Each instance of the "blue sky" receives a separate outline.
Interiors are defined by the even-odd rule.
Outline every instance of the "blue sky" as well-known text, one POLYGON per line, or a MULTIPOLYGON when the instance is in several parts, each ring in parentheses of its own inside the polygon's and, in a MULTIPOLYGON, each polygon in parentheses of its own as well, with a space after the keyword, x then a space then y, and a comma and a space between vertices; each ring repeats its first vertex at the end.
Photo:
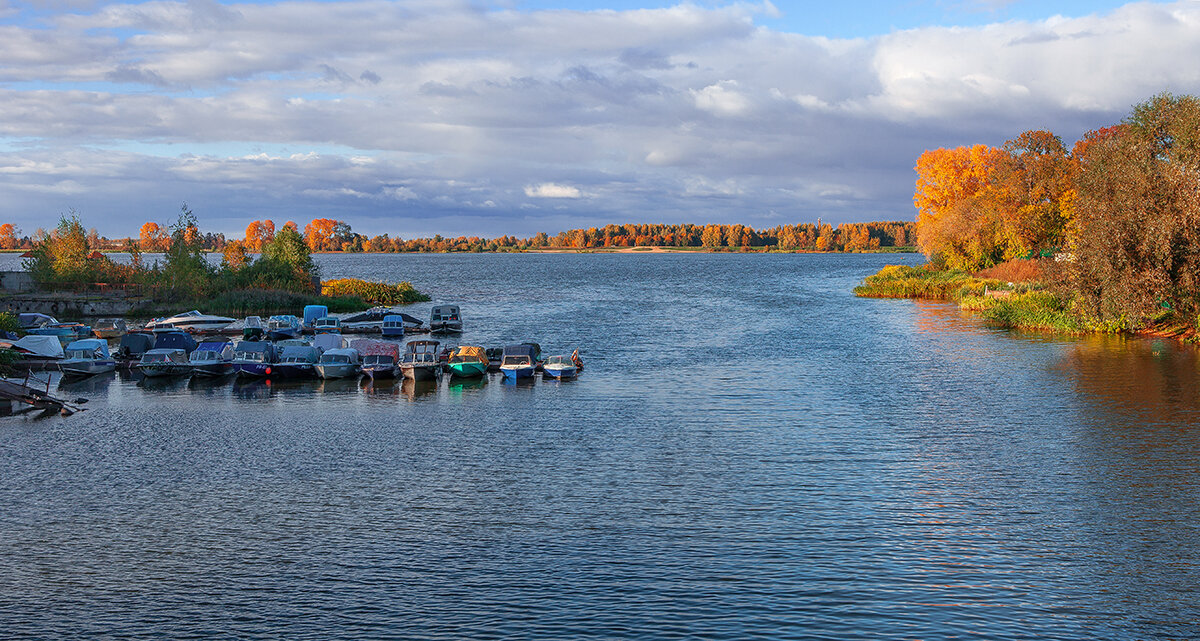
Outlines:
POLYGON ((0 219, 31 233, 70 209, 107 236, 129 235, 147 220, 169 223, 185 201, 206 229, 239 236, 250 220, 342 219, 360 233, 399 236, 522 235, 623 222, 737 222, 761 228, 784 223, 913 220, 914 161, 925 149, 976 143, 998 145, 1027 129, 1049 129, 1070 144, 1088 130, 1116 123, 1136 104, 1159 92, 1200 93, 1200 67, 1179 62, 1200 59, 1200 1, 1134 3, 918 1, 894 3, 708 2, 561 2, 509 0, 368 0, 269 2, 157 0, 135 4, 68 0, 28 3, 0 0, 0 219))

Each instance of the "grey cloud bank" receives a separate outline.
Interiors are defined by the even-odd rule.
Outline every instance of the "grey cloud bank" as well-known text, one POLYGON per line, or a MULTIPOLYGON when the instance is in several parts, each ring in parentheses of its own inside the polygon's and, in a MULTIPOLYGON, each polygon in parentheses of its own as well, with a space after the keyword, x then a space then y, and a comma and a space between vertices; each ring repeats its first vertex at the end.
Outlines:
POLYGON ((1101 16, 992 24, 982 28, 918 28, 868 39, 839 40, 783 33, 754 26, 756 6, 740 4, 712 10, 693 6, 634 11, 484 11, 467 2, 352 2, 221 5, 195 0, 116 5, 0 25, 0 219, 32 232, 72 207, 106 235, 129 235, 145 220, 168 221, 185 200, 208 230, 239 234, 251 219, 343 218, 361 233, 517 235, 622 222, 739 222, 760 226, 792 222, 912 219, 913 164, 923 149, 970 143, 998 144, 1028 128, 1052 129, 1070 143, 1087 130, 1115 123, 1135 104, 1160 91, 1200 93, 1200 66, 1179 63, 1200 54, 1200 4, 1132 4, 1101 16))

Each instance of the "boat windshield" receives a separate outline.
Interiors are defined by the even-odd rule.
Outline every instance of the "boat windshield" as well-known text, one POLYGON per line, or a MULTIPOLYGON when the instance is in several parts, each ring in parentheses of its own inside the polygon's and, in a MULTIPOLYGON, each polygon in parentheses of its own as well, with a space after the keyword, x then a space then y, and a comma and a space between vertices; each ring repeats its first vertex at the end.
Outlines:
POLYGON ((369 355, 364 358, 364 365, 384 365, 388 366, 396 364, 391 356, 383 355, 369 355))
POLYGON ((526 365, 530 365, 532 360, 527 356, 506 356, 503 361, 503 365, 510 365, 515 366, 526 365))
POLYGON ((403 360, 404 363, 420 364, 429 364, 437 362, 433 353, 414 353, 410 352, 404 355, 403 360))
POLYGON ((99 350, 92 351, 94 350, 79 349, 81 350, 71 350, 67 352, 66 357, 72 359, 91 359, 99 357, 99 350))
POLYGON ((309 359, 301 356, 290 356, 283 359, 282 363, 295 363, 308 364, 312 362, 309 359))
POLYGON ((345 364, 350 362, 349 356, 337 354, 328 354, 322 356, 320 362, 323 364, 345 364))
POLYGON ((214 361, 218 360, 218 353, 214 351, 203 350, 199 350, 191 353, 190 360, 193 362, 214 361))
POLYGON ((174 359, 171 359, 169 354, 162 353, 154 354, 148 353, 143 355, 142 362, 147 363, 153 363, 170 362, 174 359))
POLYGON ((264 362, 264 352, 236 352, 235 357, 239 360, 253 362, 264 362))

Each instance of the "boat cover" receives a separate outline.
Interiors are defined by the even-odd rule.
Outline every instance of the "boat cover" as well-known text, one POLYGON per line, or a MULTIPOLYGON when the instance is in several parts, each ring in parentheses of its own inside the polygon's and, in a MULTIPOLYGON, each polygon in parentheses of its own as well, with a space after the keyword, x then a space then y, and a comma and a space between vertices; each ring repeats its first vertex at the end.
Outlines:
POLYGON ((225 341, 206 341, 199 344, 191 356, 191 361, 204 360, 213 360, 209 358, 200 359, 196 355, 202 352, 212 352, 218 355, 217 360, 228 360, 232 359, 233 349, 232 343, 225 341))
POLYGON ((332 333, 334 334, 319 334, 313 337, 313 346, 323 351, 327 351, 331 349, 347 348, 348 343, 344 337, 340 334, 332 333))
POLYGON ((64 357, 63 345, 57 336, 27 335, 12 343, 13 347, 20 351, 36 357, 60 359, 64 357))
POLYGON ((51 316, 39 313, 22 313, 18 315, 18 322, 21 328, 26 329, 38 327, 49 324, 58 324, 58 320, 51 316))
POLYGON ((181 331, 161 331, 156 333, 156 336, 154 345, 156 349, 160 348, 171 349, 179 349, 183 350, 187 353, 194 351, 197 346, 195 339, 185 332, 181 331))
POLYGON ((118 348, 118 353, 125 354, 135 357, 154 347, 155 343, 155 339, 154 335, 147 333, 135 333, 126 334, 122 336, 118 348))
POLYGON ((477 346, 459 346, 452 351, 449 358, 449 362, 473 361, 477 360, 486 365, 489 361, 485 349, 477 346))
POLYGON ((101 358, 110 358, 109 346, 106 340, 96 339, 83 339, 70 342, 65 349, 66 352, 79 351, 89 351, 101 358))
POLYGON ((350 347, 359 351, 361 355, 390 356, 397 361, 399 360, 399 345, 393 342, 368 339, 356 339, 350 342, 350 347))
POLYGON ((292 345, 283 347, 280 353, 280 362, 286 362, 290 359, 297 359, 303 362, 317 363, 320 353, 316 348, 306 345, 292 345))
POLYGON ((328 316, 328 307, 324 305, 306 305, 304 309, 304 316, 303 321, 305 326, 311 326, 315 320, 328 316))
POLYGON ((516 356, 528 356, 532 361, 537 361, 540 356, 540 347, 534 343, 524 343, 517 345, 511 345, 504 347, 503 357, 516 356))
POLYGON ((276 353, 275 346, 269 342, 257 341, 240 341, 235 348, 235 359, 238 354, 247 353, 260 353, 264 354, 264 361, 268 362, 272 362, 276 353))

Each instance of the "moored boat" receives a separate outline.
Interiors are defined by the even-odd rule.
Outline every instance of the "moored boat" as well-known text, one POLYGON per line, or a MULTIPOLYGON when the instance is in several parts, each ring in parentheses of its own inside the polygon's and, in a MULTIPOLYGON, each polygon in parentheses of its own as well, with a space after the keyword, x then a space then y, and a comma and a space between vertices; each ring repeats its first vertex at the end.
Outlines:
POLYGON ((395 379, 399 373, 399 346, 394 342, 365 339, 357 339, 351 342, 351 347, 359 351, 362 356, 362 370, 364 374, 373 379, 395 379))
POLYGON ((561 379, 575 377, 578 373, 578 368, 571 355, 554 355, 547 358, 543 366, 543 372, 546 377, 561 379))
POLYGON ((536 370, 540 356, 540 347, 534 343, 524 343, 517 345, 505 346, 500 368, 500 370, 506 379, 514 380, 532 377, 536 370))
POLYGON ((174 348, 183 350, 188 355, 197 348, 197 341, 189 334, 183 330, 171 329, 161 329, 154 332, 154 348, 174 348))
POLYGON ((201 342, 190 355, 189 360, 194 375, 205 377, 220 377, 228 375, 234 371, 233 361, 233 345, 227 341, 201 342))
POLYGON ((276 349, 273 343, 262 341, 241 341, 234 347, 233 366, 239 377, 260 378, 270 376, 277 361, 276 349))
POLYGON ((74 341, 67 345, 65 352, 65 358, 59 362, 60 369, 66 374, 87 375, 113 371, 116 367, 116 360, 111 356, 107 341, 100 339, 93 338, 74 341))
POLYGON ((385 316, 381 329, 381 334, 385 337, 399 338, 413 330, 418 329, 422 326, 422 321, 410 315, 401 313, 393 313, 385 316))
POLYGON ((117 338, 124 335, 127 331, 127 325, 125 320, 120 318, 114 318, 110 319, 99 319, 92 327, 92 332, 98 338, 106 339, 117 338))
MULTIPOLYGON (((117 350, 116 358, 121 361, 138 361, 144 353, 155 347, 155 336, 152 332, 138 331, 136 332, 130 332, 121 337, 117 350)), ((126 362, 123 367, 129 365, 126 362)))
POLYGON ((276 315, 270 317, 267 322, 265 337, 269 340, 274 341, 278 341, 298 338, 302 333, 303 323, 301 319, 293 315, 276 315))
POLYGON ((282 379, 309 379, 316 377, 316 366, 320 358, 321 353, 319 349, 310 345, 285 345, 280 350, 278 362, 274 365, 271 377, 282 379))
POLYGON ((236 321, 235 319, 222 316, 205 314, 197 310, 192 310, 174 316, 153 320, 145 327, 152 330, 169 329, 176 329, 194 333, 217 332, 224 329, 236 321))
POLYGON ((461 333, 463 330, 463 324, 458 305, 440 305, 432 308, 429 326, 431 332, 440 334, 451 333, 461 333))
POLYGON ((318 334, 329 333, 336 333, 340 332, 341 326, 341 320, 335 317, 325 316, 314 321, 313 326, 314 332, 318 334))
POLYGON ((319 377, 323 379, 346 378, 360 375, 362 358, 358 351, 352 348, 337 348, 326 351, 322 354, 316 366, 316 371, 319 377))
POLYGON ((92 327, 78 323, 57 323, 55 324, 48 324, 28 330, 29 335, 55 336, 64 346, 74 341, 92 337, 92 327))
POLYGON ((325 305, 306 305, 303 310, 303 327, 306 329, 313 329, 315 321, 320 318, 328 317, 328 307, 325 305))
POLYGON ((440 364, 438 357, 438 351, 439 341, 431 340, 418 340, 407 343, 400 364, 401 372, 404 378, 420 381, 432 380, 436 379, 440 364))
POLYGON ((187 355, 183 349, 171 348, 154 348, 144 353, 136 366, 146 377, 158 377, 181 376, 189 374, 191 370, 187 355))
POLYGON ((452 377, 459 377, 470 378, 483 376, 487 373, 489 366, 489 360, 484 348, 476 346, 458 346, 450 354, 446 366, 449 373, 452 377))
POLYGON ((265 331, 261 317, 257 316, 248 316, 244 322, 242 333, 243 340, 260 340, 264 337, 265 331))

